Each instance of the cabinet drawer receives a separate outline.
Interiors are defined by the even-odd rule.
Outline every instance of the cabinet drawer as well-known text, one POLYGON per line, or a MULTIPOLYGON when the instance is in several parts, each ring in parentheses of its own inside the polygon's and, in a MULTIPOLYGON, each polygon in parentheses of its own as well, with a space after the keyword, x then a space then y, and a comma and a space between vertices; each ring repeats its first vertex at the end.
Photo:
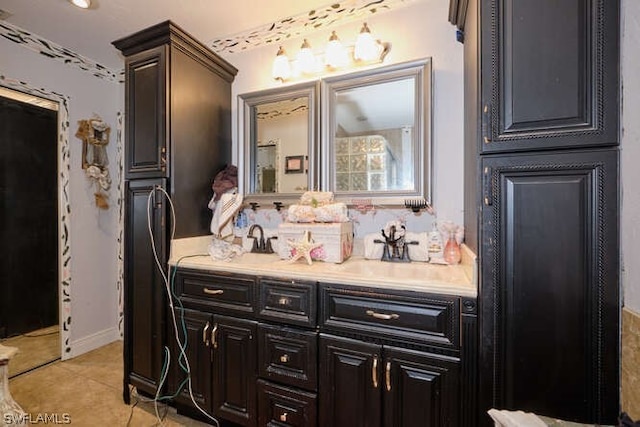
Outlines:
POLYGON ((189 270, 180 270, 176 275, 176 289, 185 305, 195 305, 199 308, 207 307, 215 308, 217 312, 223 312, 253 314, 255 310, 255 278, 234 274, 227 275, 218 273, 212 274, 189 270))
POLYGON ((260 324, 258 329, 259 343, 259 375, 264 378, 309 390, 317 390, 317 333, 313 332, 260 324))
POLYGON ((301 326, 315 327, 317 323, 316 317, 317 309, 316 299, 317 285, 315 282, 308 282, 293 280, 280 280, 261 278, 260 285, 258 308, 259 317, 268 320, 278 321, 301 326))
POLYGON ((320 322, 323 329, 337 330, 351 334, 371 336, 377 338, 406 341, 415 344, 437 345, 447 348, 458 349, 460 332, 460 308, 459 297, 451 297, 411 292, 398 292, 369 288, 358 288, 324 284, 321 288, 321 296, 322 310, 320 322))
POLYGON ((259 380, 258 383, 258 426, 295 426, 304 427, 316 425, 317 411, 317 397, 315 393, 310 393, 279 386, 263 380, 259 380))

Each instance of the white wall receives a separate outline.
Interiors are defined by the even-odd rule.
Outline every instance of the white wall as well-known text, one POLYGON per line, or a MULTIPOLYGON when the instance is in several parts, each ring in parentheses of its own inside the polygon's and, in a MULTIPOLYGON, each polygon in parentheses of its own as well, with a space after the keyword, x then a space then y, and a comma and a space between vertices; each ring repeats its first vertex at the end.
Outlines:
POLYGON ((640 44, 640 2, 636 0, 622 0, 622 44, 621 48, 622 68, 622 121, 621 168, 622 194, 621 233, 621 246, 623 262, 622 280, 625 306, 640 314, 640 245, 640 190, 638 186, 640 179, 640 170, 637 165, 640 160, 640 109, 640 56, 637 49, 640 44))
POLYGON ((124 85, 99 79, 85 72, 53 60, 0 37, 0 73, 7 78, 19 80, 30 86, 69 97, 69 138, 71 169, 69 175, 71 214, 70 224, 71 268, 71 355, 75 355, 112 341, 118 338, 117 323, 117 244, 116 240, 117 220, 116 191, 117 173, 116 142, 116 113, 123 108, 124 85), (113 183, 110 193, 111 208, 105 212, 94 205, 93 189, 81 168, 81 141, 75 137, 78 120, 90 118, 95 112, 111 126, 111 136, 107 149, 110 162, 109 168, 113 183))
MULTIPOLYGON (((441 0, 426 0, 392 11, 370 16, 366 21, 375 37, 392 44, 391 51, 385 60, 385 64, 398 63, 432 56, 433 66, 433 142, 434 170, 433 201, 439 220, 451 220, 461 225, 463 220, 463 46, 455 41, 455 28, 447 22, 449 2, 441 0)), ((233 131, 234 153, 238 146, 237 135, 237 95, 283 85, 271 79, 271 68, 278 46, 272 45, 234 54, 222 54, 226 59, 240 70, 233 84, 233 131)), ((323 51, 332 29, 336 31, 343 43, 348 44, 354 41, 364 21, 358 20, 345 25, 322 29, 306 38, 317 51, 323 51)), ((302 38, 285 41, 282 45, 292 58, 299 49, 302 38)), ((423 215, 420 220, 422 229, 430 229, 431 217, 423 215)), ((380 222, 378 217, 377 224, 372 230, 379 230, 380 222)), ((302 79, 290 83, 300 83, 302 79)))

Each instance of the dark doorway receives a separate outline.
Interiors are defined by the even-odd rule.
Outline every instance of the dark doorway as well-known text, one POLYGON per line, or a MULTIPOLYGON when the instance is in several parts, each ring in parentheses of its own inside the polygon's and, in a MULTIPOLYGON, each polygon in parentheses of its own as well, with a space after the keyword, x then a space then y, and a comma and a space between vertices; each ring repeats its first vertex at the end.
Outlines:
POLYGON ((58 186, 57 182, 58 124, 57 111, 6 97, 0 95, 0 241, 2 245, 0 260, 0 338, 11 337, 58 324, 58 244, 58 186))

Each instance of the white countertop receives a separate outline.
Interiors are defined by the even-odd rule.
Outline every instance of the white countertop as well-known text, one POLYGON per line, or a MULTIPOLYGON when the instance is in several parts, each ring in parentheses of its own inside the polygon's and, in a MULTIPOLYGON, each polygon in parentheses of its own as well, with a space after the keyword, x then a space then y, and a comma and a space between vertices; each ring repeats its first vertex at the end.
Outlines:
POLYGON ((458 265, 438 265, 421 262, 399 263, 368 260, 360 256, 353 256, 341 264, 337 264, 315 261, 309 266, 303 259, 293 262, 280 259, 277 254, 263 254, 247 253, 227 261, 217 261, 208 255, 207 248, 212 236, 202 236, 193 238, 179 239, 172 242, 170 265, 201 270, 231 272, 243 274, 300 279, 308 279, 325 282, 393 289, 401 289, 469 297, 477 297, 475 256, 469 249, 463 246, 463 262, 458 265))

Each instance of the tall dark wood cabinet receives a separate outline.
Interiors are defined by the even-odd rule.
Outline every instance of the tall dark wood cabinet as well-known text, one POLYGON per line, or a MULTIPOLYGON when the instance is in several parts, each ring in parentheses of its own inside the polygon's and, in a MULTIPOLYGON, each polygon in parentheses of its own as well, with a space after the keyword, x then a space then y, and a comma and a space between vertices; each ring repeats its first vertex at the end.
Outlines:
POLYGON ((450 21, 457 25, 464 43, 465 129, 465 225, 471 246, 478 251, 480 260, 479 309, 479 425, 491 425, 485 410, 492 408, 530 411, 543 415, 584 423, 615 424, 619 409, 619 151, 619 0, 540 1, 536 0, 451 0, 450 21))
POLYGON ((129 384, 148 394, 156 394, 164 361, 164 348, 173 330, 167 321, 168 310, 164 280, 156 265, 148 229, 152 233, 159 262, 166 269, 171 237, 179 238, 208 234, 211 215, 207 207, 213 176, 231 160, 231 85, 237 70, 173 23, 166 21, 112 43, 125 55, 125 116, 126 122, 125 159, 125 198, 124 357, 124 399, 129 401, 129 384), (175 218, 171 217, 164 191, 170 196, 174 207, 175 218), (175 236, 170 235, 175 226, 175 236))

